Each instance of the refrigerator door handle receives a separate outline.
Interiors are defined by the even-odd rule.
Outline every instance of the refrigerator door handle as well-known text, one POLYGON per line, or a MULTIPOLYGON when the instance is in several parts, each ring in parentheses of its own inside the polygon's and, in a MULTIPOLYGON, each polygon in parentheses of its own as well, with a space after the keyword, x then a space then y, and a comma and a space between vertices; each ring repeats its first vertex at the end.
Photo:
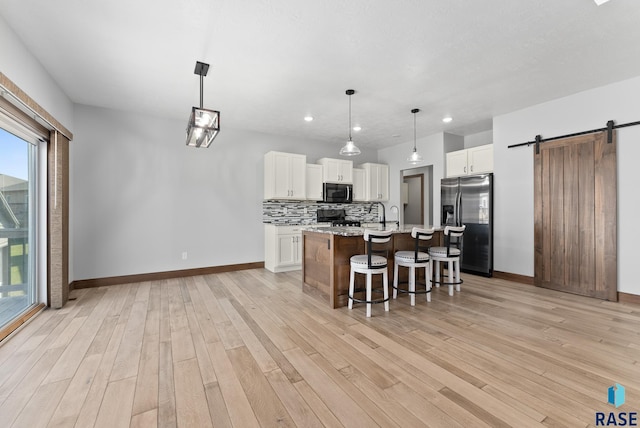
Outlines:
POLYGON ((457 215, 455 221, 455 226, 459 226, 460 222, 461 215, 460 214, 460 200, 461 194, 459 190, 456 196, 456 209, 457 215))
POLYGON ((456 226, 461 226, 462 224, 462 193, 460 190, 457 195, 457 213, 456 226))

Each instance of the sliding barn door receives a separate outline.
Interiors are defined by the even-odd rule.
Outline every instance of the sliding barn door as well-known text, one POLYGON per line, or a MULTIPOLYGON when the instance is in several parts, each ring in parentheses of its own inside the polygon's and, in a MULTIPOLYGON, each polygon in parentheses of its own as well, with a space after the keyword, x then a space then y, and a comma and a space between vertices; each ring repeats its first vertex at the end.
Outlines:
POLYGON ((534 153, 535 229, 534 233, 535 249, 535 285, 548 288, 609 300, 617 300, 617 208, 616 147, 615 134, 612 143, 607 143, 607 132, 602 132, 540 144, 539 154, 534 153))

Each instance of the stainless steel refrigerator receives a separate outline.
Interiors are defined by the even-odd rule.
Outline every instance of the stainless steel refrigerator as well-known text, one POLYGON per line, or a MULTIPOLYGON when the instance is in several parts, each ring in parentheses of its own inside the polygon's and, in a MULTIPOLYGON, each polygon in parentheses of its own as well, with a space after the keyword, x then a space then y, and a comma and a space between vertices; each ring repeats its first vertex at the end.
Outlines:
POLYGON ((493 268, 493 174, 480 174, 480 175, 441 179, 441 222, 443 226, 449 225, 453 226, 466 225, 462 244, 461 271, 492 277, 493 268))

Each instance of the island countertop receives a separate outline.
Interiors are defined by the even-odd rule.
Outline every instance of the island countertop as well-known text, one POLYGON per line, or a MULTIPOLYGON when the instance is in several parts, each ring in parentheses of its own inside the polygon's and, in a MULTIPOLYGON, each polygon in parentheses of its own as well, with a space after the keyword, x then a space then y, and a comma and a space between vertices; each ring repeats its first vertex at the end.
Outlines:
MULTIPOLYGON (((357 254, 365 254, 365 245, 363 237, 365 230, 392 230, 392 238, 387 246, 389 278, 393 278, 393 258, 396 251, 401 250, 414 250, 414 241, 410 234, 413 227, 425 228, 424 225, 406 225, 398 226, 392 224, 386 227, 379 226, 375 227, 303 227, 303 266, 302 271, 303 291, 308 293, 319 294, 326 299, 332 308, 344 307, 348 302, 348 293, 350 270, 350 257, 357 254)), ((443 236, 442 227, 434 227, 435 231, 432 240, 432 246, 441 245, 443 236)), ((364 275, 356 275, 357 288, 363 288, 364 275)), ((400 282, 407 282, 407 269, 400 270, 400 282)))
POLYGON ((416 227, 424 229, 434 229, 434 231, 442 231, 445 229, 441 226, 429 226, 413 224, 403 224, 399 226, 395 224, 384 226, 379 225, 368 227, 344 226, 311 226, 303 227, 302 230, 312 232, 343 236, 363 236, 365 229, 379 231, 392 231, 393 234, 400 233, 411 233, 413 227, 416 227))

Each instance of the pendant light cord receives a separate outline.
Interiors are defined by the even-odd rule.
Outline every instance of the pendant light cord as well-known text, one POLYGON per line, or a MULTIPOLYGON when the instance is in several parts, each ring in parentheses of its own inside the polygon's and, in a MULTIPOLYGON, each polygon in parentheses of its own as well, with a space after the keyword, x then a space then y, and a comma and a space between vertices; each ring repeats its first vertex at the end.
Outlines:
POLYGON ((203 109, 203 81, 204 77, 203 74, 200 74, 200 109, 203 109))
POLYGON ((351 123, 351 94, 349 94, 349 141, 352 141, 351 128, 352 130, 351 123))
POLYGON ((417 151, 416 142, 416 113, 420 112, 420 109, 416 108, 415 108, 411 110, 411 114, 412 112, 414 116, 414 146, 413 151, 415 152, 417 151))

